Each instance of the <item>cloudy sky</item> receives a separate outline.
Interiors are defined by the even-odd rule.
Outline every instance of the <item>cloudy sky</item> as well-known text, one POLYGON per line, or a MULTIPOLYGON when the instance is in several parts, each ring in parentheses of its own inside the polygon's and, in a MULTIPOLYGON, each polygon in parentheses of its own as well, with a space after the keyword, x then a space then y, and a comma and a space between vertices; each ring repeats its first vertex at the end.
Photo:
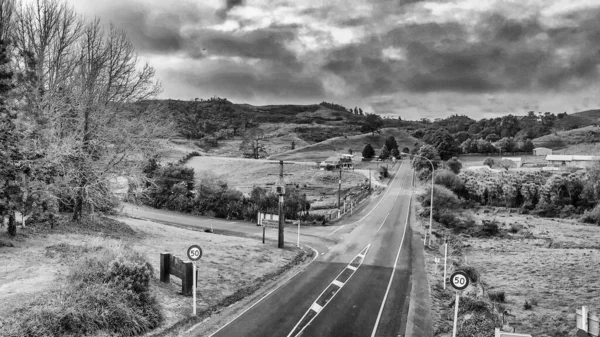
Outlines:
POLYGON ((164 88, 161 98, 187 99, 217 95, 237 103, 264 104, 293 104, 316 103, 326 100, 352 107, 357 105, 366 111, 412 119, 443 117, 453 114, 465 114, 476 118, 493 117, 504 113, 524 114, 528 111, 572 112, 600 107, 600 1, 565 0, 206 0, 68 0, 87 17, 97 15, 125 29, 143 57, 155 67, 164 88))

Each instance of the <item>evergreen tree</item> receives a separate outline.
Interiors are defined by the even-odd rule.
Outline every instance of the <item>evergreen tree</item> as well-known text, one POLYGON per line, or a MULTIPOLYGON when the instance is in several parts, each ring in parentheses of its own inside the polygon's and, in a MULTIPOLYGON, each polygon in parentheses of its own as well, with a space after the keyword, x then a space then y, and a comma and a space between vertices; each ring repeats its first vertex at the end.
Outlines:
POLYGON ((381 149, 379 157, 382 159, 386 159, 390 156, 390 152, 386 145, 383 145, 382 149, 381 149))
POLYGON ((20 138, 15 125, 16 113, 10 109, 7 100, 14 86, 12 82, 13 77, 13 73, 10 68, 10 59, 8 53, 6 41, 0 41, 0 163, 3 163, 0 167, 0 220, 4 221, 4 216, 8 215, 9 219, 8 228, 9 235, 16 236, 16 225, 14 216, 14 212, 17 208, 18 203, 22 198, 22 189, 19 183, 19 179, 22 173, 17 162, 23 158, 20 152, 20 138))
POLYGON ((373 157, 375 154, 375 152, 371 144, 366 144, 364 148, 363 147, 362 155, 363 157, 368 159, 373 158, 373 157))
POLYGON ((360 107, 359 109, 359 114, 362 115, 363 115, 363 111, 360 107))
POLYGON ((355 105, 354 112, 354 113, 358 115, 359 113, 358 109, 355 105))

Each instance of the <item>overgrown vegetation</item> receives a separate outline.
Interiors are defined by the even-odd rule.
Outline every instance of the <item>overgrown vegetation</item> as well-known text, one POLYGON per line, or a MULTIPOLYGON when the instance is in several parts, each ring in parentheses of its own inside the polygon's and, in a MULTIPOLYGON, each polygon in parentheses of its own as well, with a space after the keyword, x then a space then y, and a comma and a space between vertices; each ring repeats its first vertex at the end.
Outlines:
POLYGON ((159 304, 150 289, 154 271, 151 265, 139 254, 127 247, 117 250, 108 250, 100 254, 80 259, 71 269, 65 281, 65 286, 40 296, 11 313, 6 325, 0 327, 0 334, 7 337, 68 336, 97 336, 101 335, 118 336, 136 336, 141 335, 157 327, 163 319, 159 304))

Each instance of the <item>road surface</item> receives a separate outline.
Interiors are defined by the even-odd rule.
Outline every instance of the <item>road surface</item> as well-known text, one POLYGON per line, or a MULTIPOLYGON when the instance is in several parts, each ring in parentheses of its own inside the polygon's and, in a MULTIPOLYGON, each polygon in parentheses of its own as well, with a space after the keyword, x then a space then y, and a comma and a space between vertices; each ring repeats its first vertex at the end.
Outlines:
POLYGON ((217 330, 207 331, 201 326, 189 335, 196 336, 232 337, 295 336, 396 336, 404 334, 408 297, 410 293, 409 282, 411 270, 410 254, 412 233, 407 222, 411 195, 412 173, 409 163, 403 162, 393 182, 377 204, 352 218, 359 221, 353 225, 347 225, 329 236, 335 236, 345 232, 343 240, 311 264, 302 272, 240 316, 217 330))

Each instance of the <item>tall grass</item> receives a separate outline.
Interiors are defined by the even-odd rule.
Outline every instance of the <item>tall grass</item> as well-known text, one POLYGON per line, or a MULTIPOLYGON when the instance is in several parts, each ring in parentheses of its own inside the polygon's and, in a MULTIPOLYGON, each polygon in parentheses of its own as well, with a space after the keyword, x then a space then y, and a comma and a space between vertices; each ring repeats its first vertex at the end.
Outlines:
POLYGON ((0 330, 0 335, 9 337, 58 336, 136 336, 147 332, 157 327, 163 319, 159 304, 150 290, 150 283, 153 273, 153 268, 141 255, 125 247, 118 247, 100 256, 82 258, 73 266, 65 280, 64 285, 37 298, 12 312, 5 325, 0 330))

